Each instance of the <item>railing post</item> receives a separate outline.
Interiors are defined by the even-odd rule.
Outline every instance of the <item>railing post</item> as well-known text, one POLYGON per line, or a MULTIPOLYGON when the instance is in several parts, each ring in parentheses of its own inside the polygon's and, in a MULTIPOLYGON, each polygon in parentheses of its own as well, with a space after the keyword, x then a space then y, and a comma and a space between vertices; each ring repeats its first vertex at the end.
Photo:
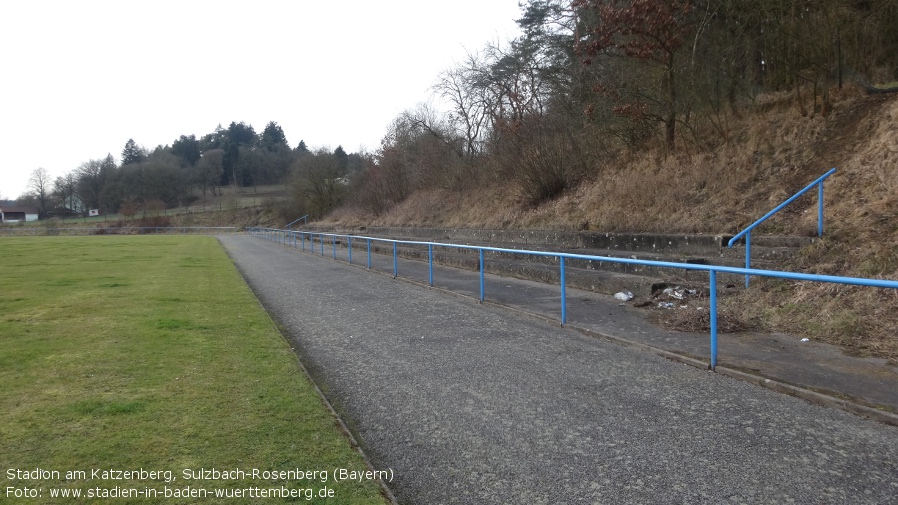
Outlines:
POLYGON ((433 244, 428 244, 428 252, 429 274, 429 283, 430 287, 433 287, 433 244))
POLYGON ((336 235, 332 235, 332 243, 333 255, 333 259, 335 260, 337 259, 336 252, 336 235))
MULTIPOLYGON (((746 241, 745 264, 745 268, 747 269, 751 268, 751 261, 750 257, 751 253, 751 233, 752 232, 748 231, 745 236, 746 241)), ((745 280, 745 287, 748 288, 749 286, 749 280, 750 276, 746 273, 745 280)))
POLYGON ((560 279, 561 301, 561 326, 563 327, 566 323, 566 288, 565 265, 565 258, 562 256, 560 256, 560 279))
POLYGON ((394 279, 398 277, 398 270, 397 247, 397 242, 393 240, 393 277, 394 279))
POLYGON ((713 372, 716 368, 717 362, 717 321, 717 289, 716 270, 710 270, 710 305, 709 309, 710 313, 710 329, 711 333, 710 338, 710 368, 713 372))
POLYGON ((370 271, 371 267, 371 240, 369 237, 367 240, 367 267, 370 271))
POLYGON ((348 260, 349 264, 352 264, 352 241, 351 236, 347 236, 348 250, 348 260))
POLYGON ((321 256, 324 256, 324 240, 325 242, 324 235, 322 234, 319 235, 320 245, 320 252, 321 256))
POLYGON ((819 184, 818 203, 818 237, 822 237, 823 233, 823 223, 824 193, 824 183, 822 180, 819 184))
POLYGON ((480 283, 480 300, 481 304, 485 298, 485 277, 484 270, 485 272, 484 261, 484 253, 482 248, 479 249, 480 283))

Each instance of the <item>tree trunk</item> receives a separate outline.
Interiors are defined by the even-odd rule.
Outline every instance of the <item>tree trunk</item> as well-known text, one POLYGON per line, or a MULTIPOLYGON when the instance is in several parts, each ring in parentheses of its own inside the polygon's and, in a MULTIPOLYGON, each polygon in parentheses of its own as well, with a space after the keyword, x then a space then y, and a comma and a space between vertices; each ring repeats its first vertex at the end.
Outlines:
POLYGON ((669 101, 668 106, 667 116, 665 120, 666 138, 667 149, 673 152, 675 145, 676 115, 677 97, 674 79, 675 78, 674 65, 674 55, 669 51, 667 61, 667 80, 669 101))
POLYGON ((674 111, 670 111, 665 121, 666 138, 666 142, 668 150, 673 151, 675 147, 676 115, 674 111))

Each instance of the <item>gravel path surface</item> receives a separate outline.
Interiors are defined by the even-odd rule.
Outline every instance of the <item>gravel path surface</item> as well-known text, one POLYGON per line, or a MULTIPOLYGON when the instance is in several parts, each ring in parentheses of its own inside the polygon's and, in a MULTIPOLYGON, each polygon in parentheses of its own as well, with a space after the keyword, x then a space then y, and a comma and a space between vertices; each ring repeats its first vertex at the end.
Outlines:
POLYGON ((389 277, 245 235, 219 238, 252 289, 278 323, 321 388, 355 434, 377 469, 392 469, 396 477, 388 485, 402 504, 671 503, 894 503, 898 492, 898 429, 721 376, 461 298, 395 280, 389 277))

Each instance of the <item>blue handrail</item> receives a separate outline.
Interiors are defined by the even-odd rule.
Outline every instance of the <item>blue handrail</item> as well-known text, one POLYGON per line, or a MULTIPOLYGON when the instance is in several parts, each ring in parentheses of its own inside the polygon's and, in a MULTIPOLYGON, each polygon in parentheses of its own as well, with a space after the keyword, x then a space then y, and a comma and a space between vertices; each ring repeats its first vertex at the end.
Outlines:
MULTIPOLYGON (((252 235, 279 242, 290 243, 282 239, 289 234, 294 235, 293 247, 295 247, 295 235, 308 236, 311 245, 317 237, 321 245, 321 256, 325 256, 323 247, 326 236, 334 240, 338 237, 353 238, 365 240, 367 244, 367 267, 371 269, 371 242, 380 242, 392 244, 393 276, 398 277, 398 267, 396 249, 398 244, 428 246, 429 282, 433 286, 433 256, 432 251, 434 247, 477 250, 479 254, 479 265, 480 301, 485 301, 485 282, 484 251, 558 258, 560 267, 561 325, 566 325, 566 300, 565 259, 574 259, 692 270, 703 270, 709 273, 710 294, 709 298, 710 326, 710 369, 715 370, 717 363, 717 273, 760 276, 803 281, 823 282, 884 288, 898 289, 898 281, 890 280, 821 275, 793 272, 689 263, 682 263, 625 258, 503 248, 434 242, 399 240, 364 236, 283 230, 253 227, 246 230, 252 235)), ((314 245, 309 250, 315 254, 314 245)))
POLYGON ((303 221, 306 225, 308 221, 309 214, 307 214, 289 223, 284 227, 289 230, 293 224, 298 223, 296 222, 303 221))
MULTIPOLYGON (((769 212, 729 240, 728 247, 732 248, 736 241, 745 235, 746 252, 745 255, 745 268, 750 270, 751 266, 750 254, 751 252, 751 231, 763 222, 799 197, 803 195, 816 185, 819 189, 818 200, 818 236, 822 238, 823 232, 823 209, 824 203, 823 192, 824 180, 836 172, 836 168, 833 168, 769 212)), ((745 286, 749 288, 749 275, 745 276, 745 286)))

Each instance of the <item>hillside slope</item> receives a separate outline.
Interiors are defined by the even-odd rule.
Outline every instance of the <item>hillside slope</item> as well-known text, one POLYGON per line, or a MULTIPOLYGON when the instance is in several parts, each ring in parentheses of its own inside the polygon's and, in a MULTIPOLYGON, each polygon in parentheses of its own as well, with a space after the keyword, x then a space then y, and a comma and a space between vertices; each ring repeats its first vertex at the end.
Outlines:
MULTIPOLYGON (((838 171, 825 185, 825 236, 783 268, 826 274, 898 279, 898 94, 868 95, 858 88, 845 88, 832 96, 833 108, 826 114, 801 115, 789 95, 768 95, 729 116, 726 128, 712 128, 711 124, 697 126, 674 155, 665 155, 662 148, 623 153, 595 168, 594 174, 557 198, 534 207, 520 204, 514 188, 496 178, 464 191, 430 189, 415 192, 403 202, 374 219, 348 206, 333 213, 326 221, 342 225, 423 226, 562 229, 611 231, 721 234, 737 232, 834 166, 838 171)), ((756 327, 809 337, 841 345, 854 354, 881 356, 898 364, 898 291, 795 282, 758 281, 748 290, 726 300, 725 315, 756 327)), ((816 192, 809 193, 763 225, 759 231, 765 234, 812 235, 816 233, 816 192)))

